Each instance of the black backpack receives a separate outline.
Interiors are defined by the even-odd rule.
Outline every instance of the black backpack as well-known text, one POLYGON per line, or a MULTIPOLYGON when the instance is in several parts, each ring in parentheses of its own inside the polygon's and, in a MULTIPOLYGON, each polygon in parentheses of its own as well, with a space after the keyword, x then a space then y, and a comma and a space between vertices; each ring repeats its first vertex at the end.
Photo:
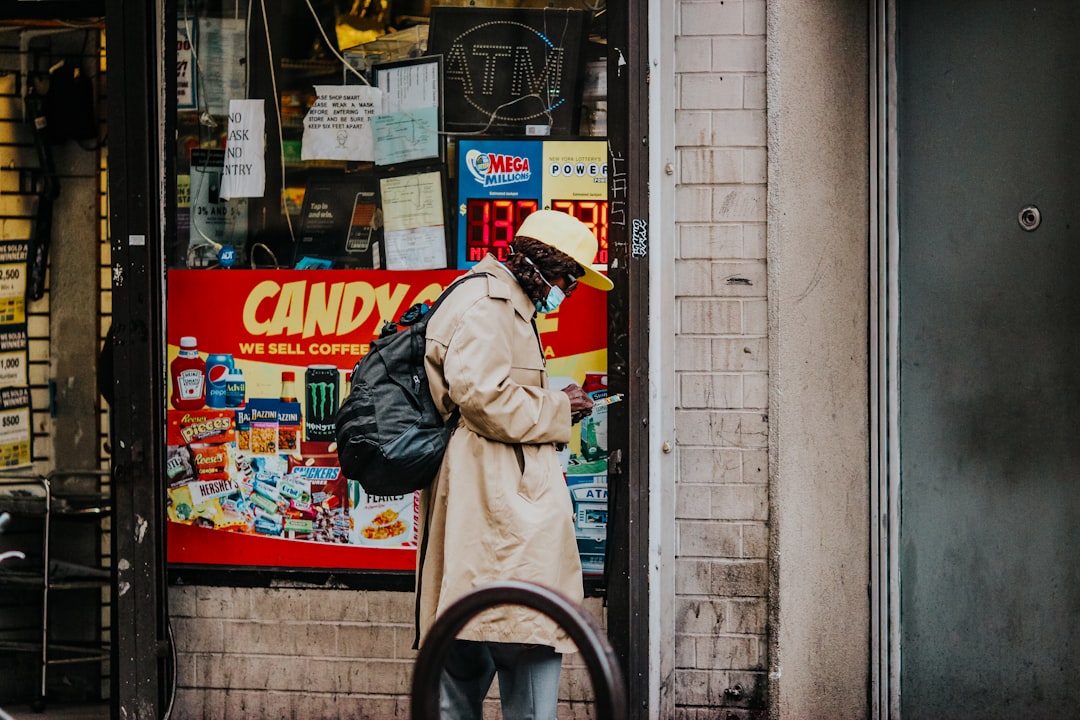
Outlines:
POLYGON ((449 286, 430 308, 420 303, 409 308, 397 323, 385 322, 378 339, 372 342, 369 351, 354 367, 350 391, 335 416, 335 428, 339 463, 344 477, 357 480, 368 495, 389 496, 405 495, 429 485, 437 473, 450 436, 459 416, 457 409, 444 424, 431 396, 424 363, 426 326, 429 319, 452 289, 462 282, 488 273, 464 275, 449 286))

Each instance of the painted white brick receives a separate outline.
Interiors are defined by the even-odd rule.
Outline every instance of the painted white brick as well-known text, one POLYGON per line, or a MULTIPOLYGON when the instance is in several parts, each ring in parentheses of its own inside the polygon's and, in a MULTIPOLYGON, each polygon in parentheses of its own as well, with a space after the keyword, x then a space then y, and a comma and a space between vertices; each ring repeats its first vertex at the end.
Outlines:
POLYGON ((169 587, 168 592, 169 614, 173 617, 191 617, 196 615, 196 591, 195 587, 174 585, 169 587))
POLYGON ((685 559, 677 558, 675 562, 675 590, 678 595, 693 595, 706 596, 712 594, 712 562, 698 559, 685 559))
POLYGON ((710 486, 711 494, 708 503, 713 512, 712 517, 721 520, 747 520, 766 521, 768 516, 767 501, 767 489, 764 485, 750 484, 720 484, 710 486))
POLYGON ((766 97, 766 77, 763 75, 748 75, 744 77, 744 96, 743 107, 747 109, 760 109, 764 110, 767 106, 766 97))
POLYGON ((762 147, 767 143, 767 121, 764 111, 739 109, 737 110, 720 110, 712 112, 711 116, 713 132, 711 138, 712 144, 719 146, 739 146, 762 147))
MULTIPOLYGON (((353 591, 335 590, 329 590, 316 594, 312 594, 311 601, 307 603, 307 618, 314 622, 359 622, 368 620, 372 617, 369 608, 369 598, 377 593, 358 593, 353 591)), ((266 598, 265 602, 283 605, 288 608, 293 604, 281 602, 280 596, 271 595, 266 598)), ((253 600, 253 603, 258 604, 260 600, 253 600)), ((391 618, 385 618, 386 622, 391 618)))
POLYGON ((707 557, 736 558, 741 556, 741 533, 738 525, 711 521, 681 520, 676 523, 676 555, 680 557, 707 557))
POLYGON ((766 35, 767 4, 765 0, 744 0, 743 5, 743 33, 746 35, 766 35))
POLYGON ((765 297, 767 292, 766 281, 765 261, 749 261, 747 262, 717 262, 710 265, 712 285, 715 290, 716 294, 725 297, 765 297))
MULTIPOLYGON (((304 590, 293 588, 274 589, 270 588, 255 588, 250 591, 250 612, 239 616, 262 622, 279 622, 298 621, 311 619, 310 612, 310 600, 316 596, 304 590)), ((340 605, 340 603, 326 602, 319 605, 340 605)), ((246 603, 240 602, 239 606, 244 607, 246 603)), ((204 614, 200 604, 200 614, 204 614)), ((347 619, 349 615, 345 615, 342 619, 347 619)), ((340 619, 336 616, 329 619, 340 619)))
POLYGON ((701 720, 727 704, 722 691, 738 679, 747 688, 764 681, 766 613, 768 538, 768 379, 766 225, 768 171, 766 101, 766 0, 681 0, 677 3, 676 74, 676 271, 675 275, 677 331, 675 339, 677 488, 676 493, 676 695, 682 720, 701 720))
POLYGON ((710 413, 709 424, 711 442, 720 447, 761 448, 767 446, 768 432, 767 423, 762 413, 753 411, 743 412, 729 410, 710 413))
POLYGON ((767 483, 768 479, 768 455, 765 449, 743 451, 741 455, 742 459, 742 465, 741 474, 742 482, 751 483, 767 483))
POLYGON ((713 595, 726 595, 730 597, 763 597, 767 590, 767 564, 759 560, 738 560, 718 559, 708 563, 709 581, 713 595))
POLYGON ((768 346, 767 339, 763 337, 739 337, 737 338, 714 338, 711 345, 713 370, 735 372, 741 371, 750 372, 762 372, 767 370, 768 364, 767 350, 768 346))
POLYGON ((713 189, 713 211, 712 220, 722 222, 741 221, 764 222, 766 218, 766 189, 762 186, 721 186, 713 189))
POLYGON ((714 448, 679 447, 679 476, 680 482, 699 484, 704 483, 736 483, 743 482, 744 451, 714 448))
POLYGON ((697 410, 691 411, 677 408, 675 412, 675 429, 678 445, 705 446, 713 445, 712 412, 697 410))
POLYGON ((767 166, 767 151, 763 148, 744 149, 742 153, 743 165, 743 178, 746 183, 758 183, 763 184, 767 182, 768 173, 767 166))
POLYGON ((715 193, 708 187, 678 186, 675 189, 675 206, 676 216, 687 222, 707 222, 712 220, 712 201, 715 193))
POLYGON ((708 72, 711 68, 712 39, 706 36, 700 36, 692 37, 685 36, 675 38, 675 71, 679 73, 708 72))
POLYGON ((686 259, 694 258, 717 259, 742 257, 744 248, 744 231, 741 225, 720 225, 716 224, 700 225, 681 223, 677 229, 680 240, 679 247, 679 257, 686 259))
POLYGON ((767 331, 767 304, 765 300, 756 301, 752 300, 743 303, 743 321, 742 330, 745 334, 756 335, 764 335, 767 331))
POLYGON ((712 39, 712 68, 719 72, 765 72, 766 45, 763 37, 726 37, 712 39))
POLYGON ((758 411, 717 410, 714 411, 677 409, 675 413, 676 440, 680 445, 707 446, 733 448, 766 448, 768 439, 768 429, 766 421, 762 413, 758 411))
POLYGON ((742 155, 740 150, 716 148, 694 148, 679 151, 680 163, 680 180, 684 183, 693 184, 740 183, 743 179, 742 155))
POLYGON ((682 634, 676 634, 675 655, 674 661, 677 668, 694 668, 696 660, 696 637, 682 634))
POLYGON ((762 599, 735 599, 724 602, 723 614, 725 622, 724 629, 729 633, 765 635, 767 619, 767 603, 762 599))
POLYGON ((768 549, 768 529, 764 524, 759 523, 741 525, 742 539, 741 551, 740 556, 744 558, 752 558, 765 559, 769 556, 768 549))
POLYGON ((674 281, 676 297, 709 296, 713 294, 713 278, 709 263, 698 260, 691 261, 677 260, 675 264, 674 281))
POLYGON ((712 142, 713 133, 712 128, 712 122, 715 114, 708 111, 699 111, 677 110, 675 114, 675 125, 674 140, 676 147, 704 146, 712 142))
POLYGON ((744 375, 742 407, 765 410, 768 406, 768 375, 763 374, 750 374, 744 375))
MULTIPOLYGON (((368 620, 375 622, 404 623, 411 627, 415 619, 415 609, 412 596, 408 595, 404 596, 404 601, 401 593, 395 592, 368 592, 364 594, 367 600, 368 608, 368 620)), ((350 591, 349 595, 356 595, 350 591)))
POLYGON ((222 620, 202 618, 172 617, 172 621, 175 647, 178 653, 201 652, 225 652, 225 643, 222 620))
POLYGON ((725 631, 730 624, 727 616, 730 611, 730 603, 726 601, 719 601, 708 598, 676 598, 675 605, 676 628, 678 632, 702 635, 715 635, 725 631))
POLYGON ((743 78, 738 75, 694 74, 679 76, 678 96, 680 109, 738 109, 743 107, 743 78))
POLYGON ((727 672, 720 670, 706 670, 688 669, 677 669, 675 673, 674 693, 682 706, 701 706, 705 708, 717 708, 722 707, 725 701, 724 689, 731 687, 727 672))
POLYGON ((742 309, 739 301, 725 300, 706 300, 686 299, 679 301, 680 332, 703 334, 732 334, 740 332, 742 325, 741 315, 742 309))
POLYGON ((754 636, 726 636, 720 635, 707 638, 697 638, 697 648, 696 667, 704 669, 710 668, 739 670, 764 668, 764 657, 760 652, 761 642, 754 636))
POLYGON ((766 257, 767 227, 766 223, 747 223, 742 226, 742 257, 749 258, 759 258, 763 259, 766 257))
POLYGON ((679 380, 681 408, 714 408, 718 409, 737 408, 742 407, 742 376, 734 374, 692 374, 682 373, 679 380))
POLYGON ((230 587, 200 586, 196 590, 197 616, 208 618, 245 618, 251 616, 251 607, 248 601, 249 595, 245 593, 236 593, 230 587))
POLYGON ((728 0, 724 2, 713 0, 709 2, 682 2, 680 6, 680 35, 714 35, 739 34, 743 32, 744 23, 743 16, 743 3, 738 0, 728 0))
POLYGON ((694 519, 705 520, 710 518, 712 513, 710 502, 712 497, 711 486, 705 485, 680 484, 677 488, 676 497, 676 518, 683 519, 694 519))
POLYGON ((394 654, 397 646, 396 637, 399 628, 383 624, 367 623, 360 624, 342 624, 337 627, 338 644, 335 652, 343 656, 378 659, 394 654))
POLYGON ((676 336, 674 340, 674 365, 676 371, 702 371, 712 369, 712 345, 709 338, 676 336))

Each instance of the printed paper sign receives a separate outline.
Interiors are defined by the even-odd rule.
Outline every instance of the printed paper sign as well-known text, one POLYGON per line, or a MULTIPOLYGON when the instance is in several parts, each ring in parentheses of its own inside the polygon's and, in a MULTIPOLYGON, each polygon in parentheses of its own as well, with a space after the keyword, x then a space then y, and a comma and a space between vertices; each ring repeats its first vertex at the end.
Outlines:
POLYGON ((229 119, 222 178, 221 198, 226 199, 238 197, 262 197, 265 189, 265 124, 264 103, 262 99, 234 100, 229 103, 229 119))
POLYGON ((25 297, 28 254, 28 241, 1 241, 0 246, 0 325, 18 324, 25 323, 26 319, 25 297))
POLYGON ((194 50, 196 27, 195 21, 189 18, 181 18, 177 23, 177 109, 188 110, 197 108, 195 60, 194 50))
POLYGON ((315 86, 317 99, 305 117, 301 154, 301 160, 330 160, 375 161, 374 140, 371 122, 372 117, 381 112, 382 92, 379 88, 361 85, 357 86, 315 86))
POLYGON ((0 387, 4 387, 28 384, 28 362, 27 351, 28 347, 26 325, 19 325, 0 328, 0 387))
POLYGON ((196 50, 200 59, 196 74, 202 84, 195 99, 202 101, 200 107, 209 111, 212 115, 219 116, 226 114, 229 99, 247 96, 245 83, 246 69, 246 21, 241 18, 201 18, 198 22, 197 38, 199 43, 196 50))
POLYGON ((441 173, 439 171, 380 179, 380 194, 383 201, 383 218, 385 226, 386 266, 390 270, 446 268, 447 264, 441 173))
POLYGON ((372 120, 375 143, 375 165, 388 165, 422 159, 438 157, 438 148, 437 107, 430 107, 421 109, 374 116, 372 120))
POLYGON ((0 388, 0 467, 10 467, 27 465, 31 462, 30 453, 31 420, 30 415, 30 397, 29 386, 0 388))

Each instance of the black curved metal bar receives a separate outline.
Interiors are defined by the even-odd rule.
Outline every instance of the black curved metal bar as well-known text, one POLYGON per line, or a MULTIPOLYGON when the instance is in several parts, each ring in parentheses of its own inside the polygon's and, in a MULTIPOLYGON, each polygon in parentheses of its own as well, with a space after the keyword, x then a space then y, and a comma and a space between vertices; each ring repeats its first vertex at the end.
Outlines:
POLYGON ((576 644, 585 661, 594 691, 598 720, 626 720, 626 693, 624 681, 614 653, 601 628, 573 602, 558 592, 542 586, 521 581, 504 581, 484 586, 461 598, 445 610, 435 622, 418 654, 414 669, 411 696, 411 720, 435 720, 440 717, 439 699, 441 674, 446 654, 458 633, 470 619, 483 610, 500 605, 521 605, 543 613, 561 626, 576 644))

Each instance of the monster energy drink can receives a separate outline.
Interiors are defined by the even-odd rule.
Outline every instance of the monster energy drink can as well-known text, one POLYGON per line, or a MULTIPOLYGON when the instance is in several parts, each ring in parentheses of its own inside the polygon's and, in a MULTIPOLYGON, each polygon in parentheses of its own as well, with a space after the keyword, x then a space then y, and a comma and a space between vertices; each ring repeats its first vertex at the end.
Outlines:
POLYGON ((309 441, 333 441, 335 437, 334 418, 339 406, 339 368, 331 365, 313 365, 307 367, 305 374, 305 439, 309 441))

